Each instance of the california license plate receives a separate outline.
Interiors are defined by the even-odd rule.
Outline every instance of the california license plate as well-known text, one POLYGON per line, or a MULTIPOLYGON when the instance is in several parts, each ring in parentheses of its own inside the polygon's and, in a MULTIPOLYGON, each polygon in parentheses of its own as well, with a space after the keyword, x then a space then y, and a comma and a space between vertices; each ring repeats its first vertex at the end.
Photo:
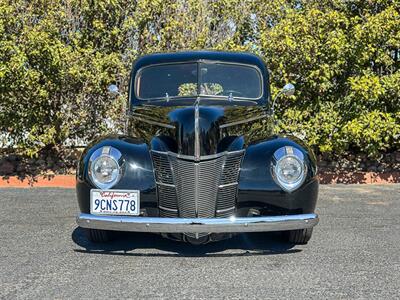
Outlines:
POLYGON ((90 193, 90 208, 91 214, 104 215, 139 215, 140 211, 140 191, 136 190, 102 190, 92 189, 90 193))

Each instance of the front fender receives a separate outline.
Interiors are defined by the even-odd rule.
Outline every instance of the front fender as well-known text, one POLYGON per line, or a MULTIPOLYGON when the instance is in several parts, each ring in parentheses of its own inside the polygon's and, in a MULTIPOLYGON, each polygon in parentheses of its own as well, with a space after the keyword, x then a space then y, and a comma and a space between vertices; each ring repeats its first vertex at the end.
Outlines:
POLYGON ((157 207, 156 188, 152 162, 150 156, 149 148, 144 140, 120 135, 110 135, 97 140, 85 149, 80 159, 77 175, 77 196, 81 212, 86 213, 90 212, 89 200, 90 198, 90 189, 96 188, 91 181, 88 174, 88 163, 91 155, 98 149, 104 146, 111 146, 117 149, 122 153, 124 160, 124 170, 121 179, 112 189, 123 189, 140 190, 141 202, 141 207, 149 209, 157 207))
POLYGON ((318 194, 318 180, 316 176, 317 170, 317 166, 315 157, 310 148, 297 138, 285 136, 286 137, 274 136, 270 138, 252 143, 248 146, 242 163, 239 180, 238 203, 238 207, 261 207, 265 214, 270 209, 274 211, 280 211, 284 214, 305 213, 309 213, 314 212, 316 202, 318 194), (285 146, 291 146, 300 150, 304 155, 307 168, 306 178, 303 184, 296 190, 289 193, 283 190, 274 180, 271 173, 271 163, 274 152, 278 149, 285 146))

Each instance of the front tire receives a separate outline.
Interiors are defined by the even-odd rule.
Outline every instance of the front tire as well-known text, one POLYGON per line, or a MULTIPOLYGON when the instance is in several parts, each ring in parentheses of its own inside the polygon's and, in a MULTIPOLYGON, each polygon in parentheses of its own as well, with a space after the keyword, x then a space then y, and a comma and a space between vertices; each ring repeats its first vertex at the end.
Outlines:
POLYGON ((86 235, 89 241, 95 243, 105 243, 111 241, 114 237, 114 233, 111 231, 95 229, 85 229, 86 235))
POLYGON ((306 229, 294 230, 286 232, 286 235, 288 242, 296 244, 307 244, 308 242, 311 238, 313 230, 313 228, 308 228, 306 229))

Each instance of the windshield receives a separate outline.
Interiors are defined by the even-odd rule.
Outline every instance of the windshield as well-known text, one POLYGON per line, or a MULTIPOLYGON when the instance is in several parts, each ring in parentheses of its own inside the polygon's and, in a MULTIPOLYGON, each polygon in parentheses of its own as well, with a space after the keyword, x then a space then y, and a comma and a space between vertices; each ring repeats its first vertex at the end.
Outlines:
POLYGON ((230 97, 234 98, 257 99, 262 96, 262 77, 259 70, 255 67, 248 65, 244 65, 229 63, 187 63, 163 64, 145 67, 139 71, 136 77, 135 90, 137 98, 144 100, 166 98, 197 96, 208 96, 225 98, 230 97))

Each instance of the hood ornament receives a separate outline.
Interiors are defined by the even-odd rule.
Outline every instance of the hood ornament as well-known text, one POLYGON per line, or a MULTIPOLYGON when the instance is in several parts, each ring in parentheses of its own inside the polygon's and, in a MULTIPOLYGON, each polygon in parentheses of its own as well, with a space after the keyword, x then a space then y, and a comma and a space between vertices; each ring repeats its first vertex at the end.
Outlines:
POLYGON ((230 102, 234 101, 233 100, 233 96, 232 93, 229 93, 228 100, 230 102))

